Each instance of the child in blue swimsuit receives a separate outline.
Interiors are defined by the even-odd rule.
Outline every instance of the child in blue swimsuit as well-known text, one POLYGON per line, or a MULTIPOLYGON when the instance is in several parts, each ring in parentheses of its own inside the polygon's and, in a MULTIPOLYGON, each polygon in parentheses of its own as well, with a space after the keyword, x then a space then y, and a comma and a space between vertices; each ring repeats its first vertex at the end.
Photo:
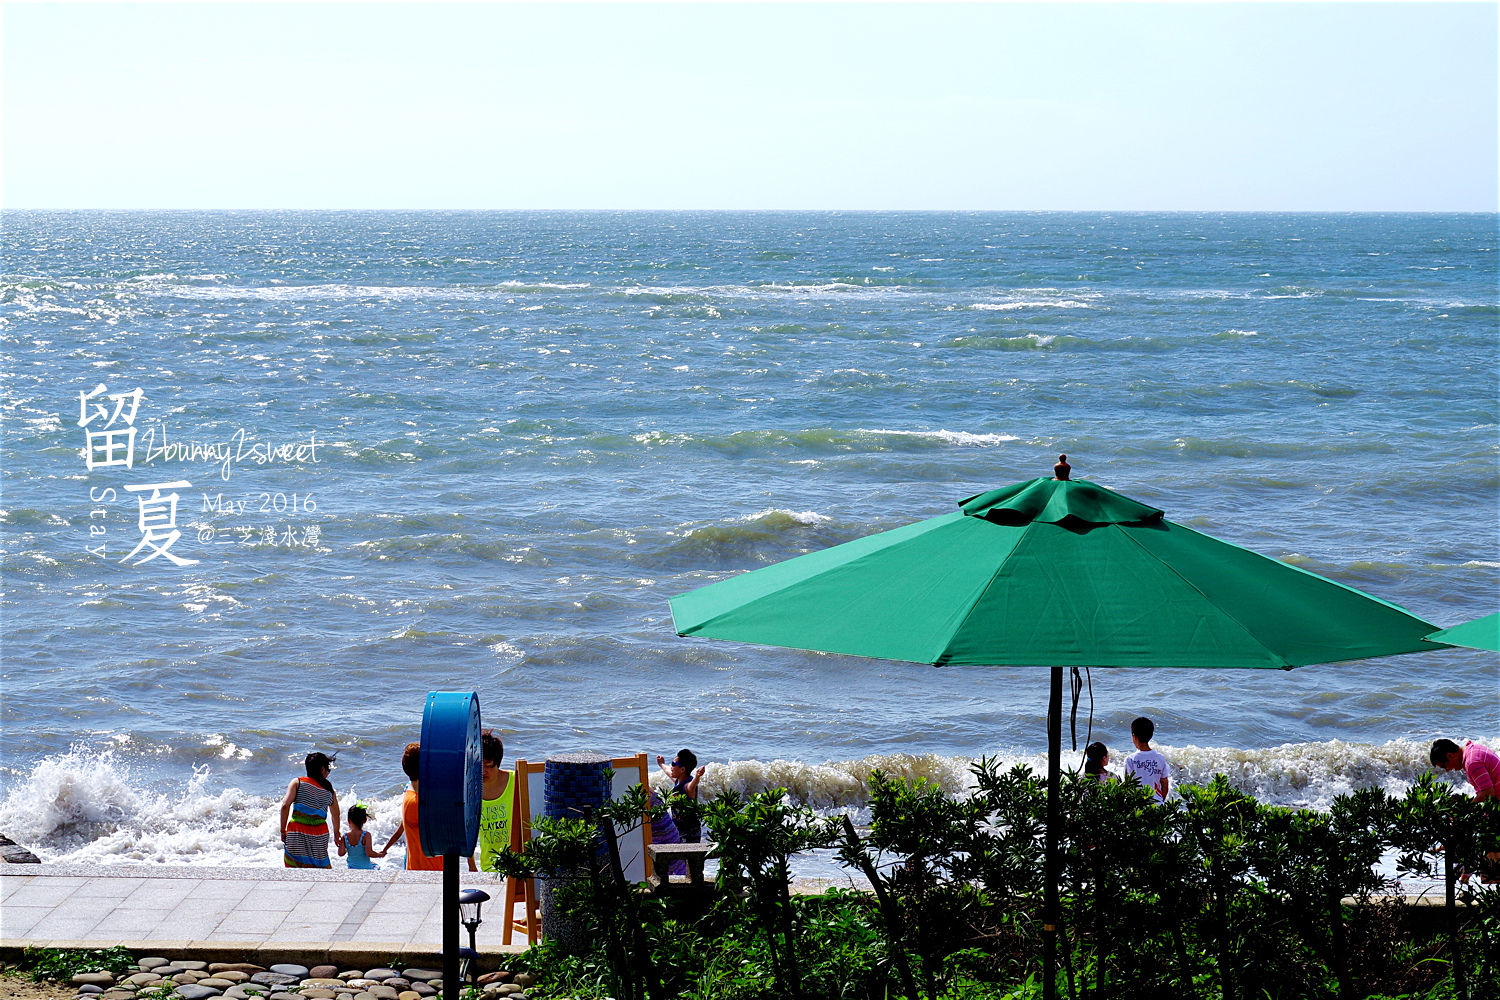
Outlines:
POLYGON ((349 829, 340 839, 338 845, 339 856, 347 856, 347 865, 349 869, 357 869, 370 870, 379 867, 370 859, 384 857, 386 852, 374 850, 370 834, 363 829, 368 817, 367 809, 363 805, 357 804, 348 808, 347 817, 349 829))

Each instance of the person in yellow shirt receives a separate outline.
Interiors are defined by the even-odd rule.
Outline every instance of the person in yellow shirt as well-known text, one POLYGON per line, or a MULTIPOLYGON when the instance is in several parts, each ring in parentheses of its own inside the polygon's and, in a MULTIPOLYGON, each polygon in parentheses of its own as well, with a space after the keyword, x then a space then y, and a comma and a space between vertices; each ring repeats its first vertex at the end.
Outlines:
POLYGON ((514 787, 511 771, 502 768, 504 749, 502 739, 485 729, 481 734, 481 751, 483 766, 482 807, 479 835, 479 868, 489 872, 493 860, 500 849, 511 847, 514 798, 514 787))

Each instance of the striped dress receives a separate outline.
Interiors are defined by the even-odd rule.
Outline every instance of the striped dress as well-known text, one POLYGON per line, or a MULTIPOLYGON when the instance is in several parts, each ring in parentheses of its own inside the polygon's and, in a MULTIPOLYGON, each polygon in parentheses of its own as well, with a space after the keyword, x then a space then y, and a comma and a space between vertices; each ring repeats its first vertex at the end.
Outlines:
POLYGON ((301 777, 286 830, 284 844, 284 866, 289 867, 331 868, 328 852, 329 841, 328 810, 334 797, 332 792, 324 788, 308 777, 301 777))

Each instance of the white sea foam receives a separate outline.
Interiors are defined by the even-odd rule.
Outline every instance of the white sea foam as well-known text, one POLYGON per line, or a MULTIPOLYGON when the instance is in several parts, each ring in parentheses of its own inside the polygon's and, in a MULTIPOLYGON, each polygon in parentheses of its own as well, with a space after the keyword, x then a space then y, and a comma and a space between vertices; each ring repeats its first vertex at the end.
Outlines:
POLYGON ((816 764, 778 759, 767 761, 752 760, 708 765, 700 794, 713 797, 731 790, 745 797, 774 788, 786 788, 791 801, 821 810, 862 809, 867 801, 866 782, 877 770, 888 776, 932 781, 949 794, 958 795, 972 786, 969 760, 932 755, 880 754, 855 760, 816 764))
POLYGON ((983 302, 973 303, 969 308, 982 311, 1012 311, 1028 309, 1054 308, 1061 309, 1089 309, 1096 308, 1095 304, 1077 299, 1057 299, 1055 300, 1020 300, 1004 302, 983 302))
POLYGON ((1003 434, 981 434, 968 432, 943 430, 923 431, 914 431, 872 428, 857 428, 859 433, 925 438, 963 447, 988 447, 1009 442, 1020 440, 1018 436, 1003 434))
POLYGON ((525 651, 519 647, 509 642, 502 640, 491 644, 488 648, 498 657, 510 663, 517 663, 525 658, 525 651))
POLYGON ((632 440, 642 444, 667 446, 683 444, 691 440, 691 435, 684 433, 677 433, 654 430, 631 435, 632 440))
POLYGON ((439 299, 450 300, 485 300, 525 293, 581 290, 591 287, 588 283, 526 282, 509 282, 491 286, 361 285, 341 283, 297 285, 233 286, 219 285, 205 286, 152 283, 160 286, 153 289, 157 293, 183 299, 272 301, 372 299, 385 300, 439 299))
POLYGON ((180 593, 181 602, 179 606, 193 614, 202 614, 215 604, 224 605, 228 608, 242 607, 241 602, 229 594, 221 592, 206 584, 191 584, 184 587, 180 593))
POLYGON ((216 755, 221 759, 227 760, 232 759, 246 760, 254 756, 250 750, 238 746, 221 734, 211 734, 204 739, 205 746, 216 751, 216 755))
POLYGON ((832 522, 832 517, 813 511, 794 511, 782 508, 766 508, 751 514, 745 515, 737 519, 743 523, 787 521, 802 525, 814 525, 832 522))
MULTIPOLYGON (((0 829, 47 861, 114 863, 137 862, 279 866, 278 796, 248 794, 235 787, 211 788, 213 775, 206 769, 195 770, 183 786, 174 788, 142 775, 113 749, 95 753, 76 746, 65 753, 42 760, 22 782, 13 784, 0 802, 0 829)), ((385 820, 379 827, 388 835, 399 809, 399 797, 393 796, 373 804, 374 815, 385 820)), ((344 795, 352 805, 357 793, 350 787, 344 795)))
POLYGON ((1246 749, 1196 746, 1158 747, 1171 759, 1175 783, 1204 783, 1223 773, 1236 788, 1275 805, 1326 810, 1337 796, 1359 788, 1378 787, 1392 794, 1401 794, 1428 768, 1428 744, 1400 739, 1376 746, 1334 740, 1321 743, 1287 744, 1267 749, 1246 749))
POLYGON ((784 297, 813 299, 831 297, 856 299, 865 298, 882 298, 894 295, 909 295, 922 292, 921 288, 913 286, 879 283, 866 284, 849 281, 831 281, 810 283, 780 282, 751 285, 730 285, 636 286, 619 289, 619 293, 631 298, 642 297, 659 297, 682 303, 696 299, 764 299, 768 297, 784 297))

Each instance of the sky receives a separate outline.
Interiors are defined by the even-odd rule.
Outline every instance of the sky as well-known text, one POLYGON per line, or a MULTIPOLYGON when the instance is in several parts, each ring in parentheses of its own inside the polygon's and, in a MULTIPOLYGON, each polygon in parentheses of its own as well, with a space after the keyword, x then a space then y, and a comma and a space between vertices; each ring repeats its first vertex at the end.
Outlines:
POLYGON ((1497 3, 1023 4, 1019 3, 199 4, 5 3, 0 206, 8 209, 185 208, 1481 211, 1499 210, 1497 3))

